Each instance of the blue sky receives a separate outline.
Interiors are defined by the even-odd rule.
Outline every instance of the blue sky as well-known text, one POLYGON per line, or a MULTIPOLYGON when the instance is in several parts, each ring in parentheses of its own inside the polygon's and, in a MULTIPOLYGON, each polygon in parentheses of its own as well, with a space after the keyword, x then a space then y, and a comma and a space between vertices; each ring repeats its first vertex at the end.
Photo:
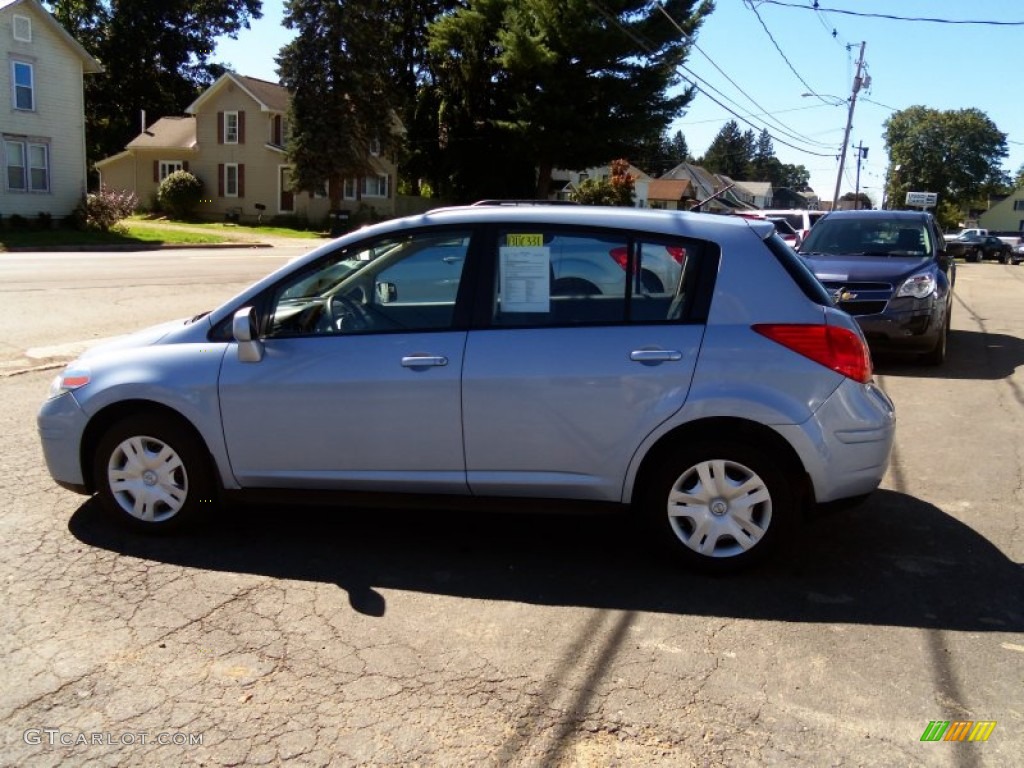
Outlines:
MULTIPOLYGON (((670 130, 682 129, 692 155, 701 155, 727 120, 736 119, 743 130, 768 128, 775 138, 776 154, 782 162, 805 165, 811 173, 811 185, 823 199, 831 199, 836 184, 838 163, 860 44, 866 42, 865 60, 872 83, 858 95, 849 142, 851 149, 861 144, 870 150, 861 165, 860 188, 878 203, 887 166, 882 124, 893 111, 919 104, 939 110, 982 109, 1007 136, 1009 155, 1003 165, 1012 175, 1024 162, 1024 87, 1021 83, 1020 55, 1024 48, 1024 1, 1008 0, 818 0, 819 11, 812 10, 813 0, 717 0, 717 7, 700 31, 683 73, 704 89, 670 130), (1004 23, 941 23, 875 18, 871 14, 905 17, 1004 23), (802 97, 809 90, 825 98, 802 97)), ((282 26, 282 0, 264 0, 263 17, 235 40, 221 39, 214 58, 241 74, 276 81, 275 54, 294 34, 282 26)), ((840 194, 853 191, 856 184, 856 150, 848 151, 840 194)))

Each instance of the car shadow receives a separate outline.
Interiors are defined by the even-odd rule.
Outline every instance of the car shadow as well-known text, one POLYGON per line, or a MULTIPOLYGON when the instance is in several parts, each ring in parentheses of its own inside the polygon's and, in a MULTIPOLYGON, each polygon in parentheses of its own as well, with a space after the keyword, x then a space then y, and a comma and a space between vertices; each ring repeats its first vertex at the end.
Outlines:
POLYGON ((380 590, 393 589, 486 600, 782 621, 867 624, 972 631, 1024 632, 1024 571, 985 538, 934 506, 894 491, 878 491, 858 508, 816 516, 784 555, 761 567, 727 577, 709 577, 681 569, 654 543, 646 528, 627 516, 507 514, 246 506, 228 509, 195 531, 168 538, 131 533, 107 517, 94 499, 83 504, 70 519, 70 532, 83 543, 122 554, 183 567, 335 584, 347 592, 351 608, 369 616, 384 616, 387 604, 380 590))
POLYGON ((1024 363, 1024 339, 1004 334, 962 330, 951 330, 949 334, 946 360, 941 366, 927 366, 900 357, 872 352, 875 374, 921 378, 963 379, 974 380, 999 380, 1011 377, 1024 363))

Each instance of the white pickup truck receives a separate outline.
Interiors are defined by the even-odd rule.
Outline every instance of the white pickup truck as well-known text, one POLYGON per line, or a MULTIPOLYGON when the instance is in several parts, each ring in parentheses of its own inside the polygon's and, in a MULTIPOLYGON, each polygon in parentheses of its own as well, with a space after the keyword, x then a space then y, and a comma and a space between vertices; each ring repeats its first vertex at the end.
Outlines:
MULTIPOLYGON (((984 237, 990 235, 990 230, 983 228, 966 228, 957 232, 944 234, 944 236, 947 242, 953 241, 965 236, 976 235, 980 237, 984 237)), ((1008 236, 998 235, 999 239, 1011 246, 1017 245, 1020 241, 1020 236, 1008 236)))

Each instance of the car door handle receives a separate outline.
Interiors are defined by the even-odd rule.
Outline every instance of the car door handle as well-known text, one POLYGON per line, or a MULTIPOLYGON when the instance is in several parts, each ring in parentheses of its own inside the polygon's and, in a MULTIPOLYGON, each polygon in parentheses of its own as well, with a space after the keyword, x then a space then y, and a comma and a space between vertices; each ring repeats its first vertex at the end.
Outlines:
POLYGON ((444 356, 430 355, 411 355, 407 356, 403 356, 401 360, 401 366, 409 368, 414 368, 438 366, 444 366, 448 364, 448 358, 444 356))
POLYGON ((642 363, 649 364, 672 361, 678 361, 682 359, 682 352, 674 350, 648 349, 641 349, 630 352, 630 360, 642 363))

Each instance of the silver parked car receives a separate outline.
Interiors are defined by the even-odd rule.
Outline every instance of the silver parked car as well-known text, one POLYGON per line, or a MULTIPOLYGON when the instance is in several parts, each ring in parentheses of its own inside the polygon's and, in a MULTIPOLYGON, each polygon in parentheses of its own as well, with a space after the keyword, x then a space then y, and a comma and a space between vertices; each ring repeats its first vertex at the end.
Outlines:
POLYGON ((335 240, 275 272, 212 312, 145 331, 89 351, 57 377, 37 419, 48 469, 61 486, 98 496, 111 515, 140 530, 168 532, 215 512, 217 501, 335 493, 340 503, 357 491, 436 500, 455 495, 489 510, 497 499, 583 501, 645 515, 659 538, 691 565, 711 570, 732 569, 759 559, 785 540, 803 512, 815 504, 861 497, 876 489, 886 469, 894 434, 894 406, 873 382, 870 355, 857 322, 834 306, 828 294, 769 222, 679 212, 559 206, 479 206, 441 210, 373 226, 335 240), (601 292, 565 286, 601 273, 601 292))

